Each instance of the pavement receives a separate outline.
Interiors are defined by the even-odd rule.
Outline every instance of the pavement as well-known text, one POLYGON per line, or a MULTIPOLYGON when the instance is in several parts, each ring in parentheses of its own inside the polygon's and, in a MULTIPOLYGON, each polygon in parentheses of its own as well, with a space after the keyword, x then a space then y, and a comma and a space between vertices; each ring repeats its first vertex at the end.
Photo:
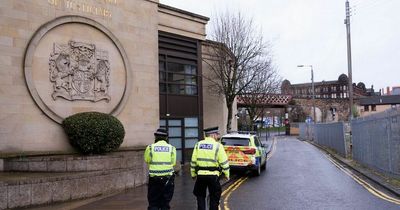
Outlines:
MULTIPOLYGON (((138 187, 117 193, 110 195, 99 196, 93 198, 49 205, 50 206, 45 206, 33 208, 28 208, 31 210, 87 210, 108 210, 112 209, 135 210, 140 210, 147 209, 147 185, 143 185, 138 187)), ((185 164, 175 178, 175 189, 173 199, 170 204, 172 209, 196 209, 197 207, 195 198, 193 194, 187 192, 192 192, 194 182, 190 175, 190 168, 189 164, 185 164)))

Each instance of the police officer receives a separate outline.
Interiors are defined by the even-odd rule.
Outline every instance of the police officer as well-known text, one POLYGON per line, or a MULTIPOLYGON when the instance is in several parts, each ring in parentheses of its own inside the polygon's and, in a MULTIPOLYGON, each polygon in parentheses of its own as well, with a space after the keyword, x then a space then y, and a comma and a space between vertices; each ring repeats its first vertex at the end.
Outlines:
POLYGON ((191 175, 193 179, 196 179, 196 181, 193 192, 197 199, 198 210, 205 210, 206 205, 205 200, 207 187, 210 195, 210 210, 218 210, 218 208, 222 190, 220 185, 219 178, 222 171, 228 181, 229 179, 229 165, 225 151, 223 145, 218 142, 219 136, 218 127, 212 127, 204 130, 206 138, 195 145, 192 156, 191 163, 191 175))
POLYGON ((155 139, 155 143, 148 146, 145 151, 144 158, 149 167, 149 175, 148 192, 147 196, 149 205, 147 210, 169 210, 170 208, 169 203, 172 199, 174 191, 174 167, 176 163, 176 148, 167 143, 168 132, 164 129, 159 129, 154 133, 155 139))

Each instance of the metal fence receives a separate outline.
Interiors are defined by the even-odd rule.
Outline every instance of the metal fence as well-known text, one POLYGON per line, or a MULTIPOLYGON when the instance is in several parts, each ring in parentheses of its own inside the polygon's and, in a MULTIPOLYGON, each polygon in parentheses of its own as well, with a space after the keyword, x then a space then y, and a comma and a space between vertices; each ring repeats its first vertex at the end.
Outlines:
POLYGON ((325 123, 313 124, 303 123, 299 124, 300 131, 299 138, 305 140, 312 140, 316 143, 334 150, 344 157, 348 156, 347 155, 347 148, 345 138, 345 126, 343 122, 339 122, 335 123, 325 123))
POLYGON ((299 138, 303 140, 313 140, 313 129, 312 124, 306 123, 299 123, 299 138))
POLYGON ((346 156, 345 135, 344 123, 342 122, 337 122, 335 123, 327 123, 315 124, 314 127, 314 141, 318 144, 329 148, 334 150, 344 157, 346 156))
POLYGON ((363 164, 390 175, 400 175, 400 108, 394 109, 384 112, 353 120, 351 124, 352 130, 353 159, 363 164))

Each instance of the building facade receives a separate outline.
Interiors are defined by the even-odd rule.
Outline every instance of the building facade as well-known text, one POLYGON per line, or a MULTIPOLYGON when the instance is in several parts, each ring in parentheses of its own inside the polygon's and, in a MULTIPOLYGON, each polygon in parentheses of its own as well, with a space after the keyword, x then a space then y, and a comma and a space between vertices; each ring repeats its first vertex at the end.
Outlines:
MULTIPOLYGON (((315 93, 314 91, 316 114, 316 122, 324 122, 347 121, 349 118, 349 97, 348 78, 346 74, 341 74, 337 80, 317 82, 314 82, 315 93)), ((312 83, 292 84, 287 80, 283 80, 281 87, 281 93, 291 95, 296 105, 290 109, 298 113, 300 110, 308 116, 312 118, 313 114, 313 104, 312 97, 313 99, 312 83)), ((374 92, 373 86, 370 88, 366 88, 365 84, 361 82, 357 83, 358 84, 353 83, 353 95, 355 105, 362 98, 381 94, 374 92)))
POLYGON ((363 117, 376 113, 382 112, 392 108, 399 108, 400 106, 400 95, 386 95, 382 96, 376 96, 364 98, 360 99, 359 105, 358 108, 361 117, 363 117))
POLYGON ((400 86, 396 86, 392 87, 386 87, 386 92, 384 88, 383 88, 380 90, 383 96, 384 95, 400 95, 400 86))
POLYGON ((161 4, 156 0, 134 0, 130 1, 114 0, 78 0, 74 1, 54 0, 39 0, 37 1, 1 1, 0 6, 1 12, 0 35, 0 72, 2 76, 0 82, 0 116, 0 153, 4 155, 10 153, 74 153, 60 124, 64 118, 79 112, 94 111, 109 113, 117 117, 124 125, 126 132, 121 148, 141 148, 153 142, 153 131, 160 126, 167 128, 171 136, 171 143, 177 147, 179 160, 186 160, 194 145, 202 136, 203 126, 216 126, 225 127, 223 120, 214 121, 215 112, 224 117, 223 111, 215 111, 224 106, 217 107, 211 102, 217 98, 211 98, 202 83, 203 66, 202 57, 202 44, 206 38, 205 28, 209 18, 161 4), (212 113, 208 112, 209 106, 213 109, 212 113))
POLYGON ((169 142, 177 148, 177 160, 182 161, 189 160, 191 152, 196 142, 199 140, 202 129, 203 121, 201 79, 202 72, 201 57, 201 42, 198 40, 163 32, 159 32, 159 85, 160 99, 159 103, 160 111, 160 125, 169 131, 169 142))
MULTIPOLYGON (((314 82, 315 94, 315 99, 345 99, 349 97, 348 89, 348 78, 346 74, 341 74, 338 78, 338 80, 326 81, 318 82, 314 82)), ((312 83, 291 84, 289 80, 283 80, 281 88, 281 92, 284 94, 291 94, 295 98, 300 98, 304 99, 308 98, 312 98, 312 83)), ((371 96, 376 94, 374 91, 373 86, 369 89, 366 88, 364 83, 360 82, 357 84, 353 83, 354 98, 358 98, 367 96, 371 96)))
POLYGON ((222 97, 209 92, 201 77, 208 69, 203 60, 203 45, 207 42, 205 29, 209 18, 161 4, 156 0, 45 0, 25 1, 3 0, 0 4, 0 170, 13 179, 1 179, 0 192, 7 196, 0 196, 0 209, 25 207, 86 198, 117 192, 145 184, 148 180, 148 170, 143 157, 146 146, 154 142, 154 132, 159 126, 168 129, 171 143, 177 148, 177 159, 182 163, 189 161, 194 144, 203 137, 202 132, 204 127, 219 126, 223 133, 226 122, 226 108, 222 97), (102 155, 80 156, 71 145, 61 125, 63 119, 75 113, 93 111, 111 114, 121 121, 125 129, 125 137, 118 151, 102 155), (25 175, 28 173, 38 174, 34 176, 25 175))

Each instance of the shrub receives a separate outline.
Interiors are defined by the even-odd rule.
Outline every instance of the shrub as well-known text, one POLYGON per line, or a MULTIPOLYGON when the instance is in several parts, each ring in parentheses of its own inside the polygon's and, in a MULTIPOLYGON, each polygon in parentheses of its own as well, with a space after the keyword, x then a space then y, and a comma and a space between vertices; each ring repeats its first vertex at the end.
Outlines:
POLYGON ((62 125, 67 135, 72 146, 79 151, 84 154, 100 154, 113 151, 117 149, 121 144, 125 135, 125 131, 123 126, 121 122, 116 118, 111 115, 103 113, 95 112, 85 112, 81 113, 75 114, 63 120, 62 125))

